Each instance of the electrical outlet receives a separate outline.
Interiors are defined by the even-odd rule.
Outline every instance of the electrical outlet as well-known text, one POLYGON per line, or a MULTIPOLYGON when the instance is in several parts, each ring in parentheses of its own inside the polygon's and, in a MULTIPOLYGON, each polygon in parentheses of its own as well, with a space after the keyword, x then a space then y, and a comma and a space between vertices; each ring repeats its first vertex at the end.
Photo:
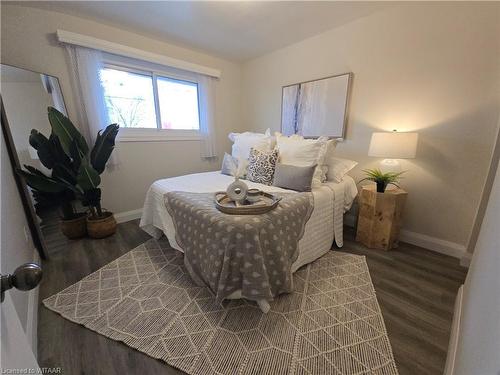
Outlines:
POLYGON ((23 229, 26 242, 29 243, 31 239, 31 238, 30 232, 27 226, 23 226, 25 227, 23 229))

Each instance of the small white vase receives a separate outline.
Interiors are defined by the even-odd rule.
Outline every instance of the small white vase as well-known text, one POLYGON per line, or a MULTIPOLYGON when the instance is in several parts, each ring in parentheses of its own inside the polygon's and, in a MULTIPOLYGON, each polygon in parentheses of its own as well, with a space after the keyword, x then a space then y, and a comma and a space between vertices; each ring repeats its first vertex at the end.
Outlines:
POLYGON ((226 191, 227 194, 230 199, 238 203, 243 203, 247 196, 248 188, 248 186, 242 181, 238 179, 240 178, 236 178, 234 182, 229 185, 226 191))

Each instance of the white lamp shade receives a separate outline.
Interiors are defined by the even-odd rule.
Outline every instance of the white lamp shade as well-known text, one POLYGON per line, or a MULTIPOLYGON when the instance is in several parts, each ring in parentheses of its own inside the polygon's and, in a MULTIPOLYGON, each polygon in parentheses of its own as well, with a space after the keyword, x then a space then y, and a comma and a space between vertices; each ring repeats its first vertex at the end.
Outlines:
POLYGON ((402 133, 393 131, 395 132, 373 132, 371 140, 368 155, 374 157, 379 157, 395 159, 411 158, 415 158, 418 138, 418 133, 402 133))

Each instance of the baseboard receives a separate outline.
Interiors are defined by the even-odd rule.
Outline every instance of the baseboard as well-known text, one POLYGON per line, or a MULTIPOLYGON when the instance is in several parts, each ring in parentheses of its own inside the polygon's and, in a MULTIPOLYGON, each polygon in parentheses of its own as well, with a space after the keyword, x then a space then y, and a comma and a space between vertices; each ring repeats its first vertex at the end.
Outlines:
POLYGON ((117 222, 118 223, 122 223, 137 219, 141 217, 142 213, 142 209, 143 208, 139 209, 118 213, 114 215, 117 222))
POLYGON ((466 251, 465 246, 460 244, 430 236, 406 230, 402 229, 400 233, 400 240, 407 243, 411 244, 446 255, 461 259, 465 255, 466 251))
POLYGON ((456 361, 456 357, 458 342, 460 336, 461 318, 462 314, 463 294, 463 285, 459 288, 455 302, 453 319, 452 324, 449 342, 446 364, 445 365, 444 375, 450 375, 454 374, 454 369, 456 361))
MULTIPOLYGON (((465 246, 460 244, 430 236, 406 230, 402 229, 400 232, 400 241, 411 244, 433 251, 454 257, 461 259, 461 265, 467 267, 470 262, 470 257, 466 259, 469 253, 466 252, 465 246)), ((349 212, 344 215, 344 225, 350 227, 355 228, 357 219, 357 216, 349 212)))
POLYGON ((465 252, 465 253, 460 260, 460 265, 465 267, 469 267, 472 259, 473 254, 472 254, 469 252, 465 252))

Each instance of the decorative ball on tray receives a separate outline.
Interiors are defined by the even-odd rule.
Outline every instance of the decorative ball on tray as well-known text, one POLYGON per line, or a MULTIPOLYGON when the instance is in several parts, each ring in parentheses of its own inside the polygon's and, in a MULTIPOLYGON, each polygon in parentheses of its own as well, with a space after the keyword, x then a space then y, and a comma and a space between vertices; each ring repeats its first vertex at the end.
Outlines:
POLYGON ((244 176, 246 167, 245 163, 241 159, 236 163, 231 160, 230 170, 231 174, 236 180, 228 186, 226 190, 227 196, 238 205, 243 204, 247 198, 248 190, 249 190, 248 185, 244 182, 239 179, 244 176))
POLYGON ((227 188, 225 192, 219 192, 215 193, 215 205, 217 209, 227 214, 244 215, 251 215, 262 214, 276 208, 281 198, 254 188, 250 189, 247 184, 239 179, 244 176, 246 164, 240 159, 237 164, 231 161, 230 171, 235 180, 227 188))

